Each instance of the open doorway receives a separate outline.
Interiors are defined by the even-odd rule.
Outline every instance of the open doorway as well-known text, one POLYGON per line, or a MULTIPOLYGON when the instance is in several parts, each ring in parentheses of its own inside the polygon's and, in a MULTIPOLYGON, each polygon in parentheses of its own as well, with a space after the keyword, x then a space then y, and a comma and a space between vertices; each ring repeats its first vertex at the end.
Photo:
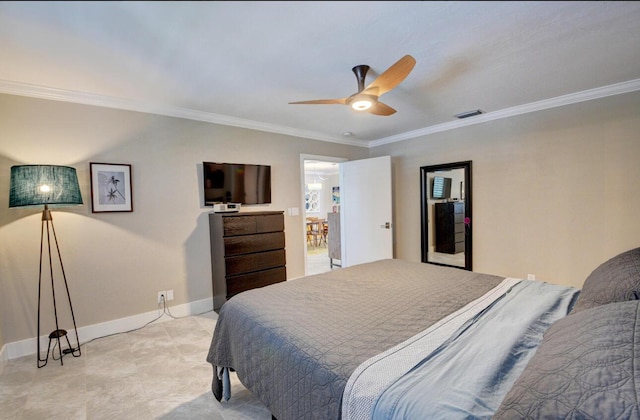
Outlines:
POLYGON ((339 163, 346 159, 318 156, 302 156, 303 176, 303 208, 305 255, 305 275, 321 274, 340 266, 340 261, 330 257, 330 248, 335 248, 335 240, 339 242, 340 238, 335 232, 330 232, 330 220, 339 219, 340 195, 339 163))

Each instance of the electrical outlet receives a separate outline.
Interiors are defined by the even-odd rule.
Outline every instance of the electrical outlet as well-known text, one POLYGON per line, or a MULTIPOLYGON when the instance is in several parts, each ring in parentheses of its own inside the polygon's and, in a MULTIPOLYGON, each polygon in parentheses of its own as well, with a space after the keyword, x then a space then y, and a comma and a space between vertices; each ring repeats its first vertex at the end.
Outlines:
POLYGON ((172 290, 168 290, 165 295, 166 299, 166 301, 170 301, 174 300, 174 291, 172 290))
POLYGON ((528 274, 527 277, 528 281, 529 280, 535 281, 536 279, 536 278, 535 274, 528 274))
POLYGON ((166 291, 159 291, 157 295, 157 302, 158 304, 162 304, 163 302, 163 295, 164 297, 165 302, 168 300, 166 291))

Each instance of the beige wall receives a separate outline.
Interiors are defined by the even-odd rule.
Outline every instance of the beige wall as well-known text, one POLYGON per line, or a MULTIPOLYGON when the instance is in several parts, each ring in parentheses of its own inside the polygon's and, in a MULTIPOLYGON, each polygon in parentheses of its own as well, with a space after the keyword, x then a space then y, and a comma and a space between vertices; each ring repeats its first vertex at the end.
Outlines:
MULTIPOLYGON (((243 210, 283 210, 302 206, 300 175, 300 154, 307 154, 355 159, 368 157, 368 149, 161 116, 0 94, 0 247, 0 338, 4 339, 0 345, 36 336, 36 309, 41 210, 37 209, 8 208, 9 175, 11 165, 38 163, 68 165, 77 169, 84 202, 84 206, 55 210, 53 215, 74 307, 78 328, 156 310, 157 291, 174 289, 175 299, 171 304, 180 304, 211 298, 208 216, 210 209, 201 206, 202 161, 239 162, 272 165, 272 205, 247 207, 243 210), (89 162, 132 163, 134 212, 130 213, 91 213, 89 162)), ((287 272, 289 279, 304 275, 304 235, 301 216, 289 216, 285 213, 287 272)), ((44 335, 53 329, 50 325, 43 325, 44 335)))
MULTIPOLYGON (((176 305, 211 298, 210 267, 207 218, 209 209, 201 207, 199 163, 206 160, 272 164, 273 204, 252 209, 282 210, 302 206, 300 178, 300 154, 341 157, 352 159, 392 155, 394 191, 395 256, 420 261, 420 211, 419 170, 420 166, 469 160, 473 161, 474 271, 518 277, 533 273, 542 280, 580 287, 585 277, 601 262, 617 253, 640 245, 640 224, 637 220, 640 198, 636 191, 640 180, 640 93, 632 93, 466 127, 378 147, 371 150, 167 117, 0 94, 0 196, 4 204, 0 204, 0 345, 35 336, 40 216, 38 209, 7 209, 10 166, 17 164, 40 163, 71 165, 78 170, 85 206, 56 210, 54 216, 79 327, 155 310, 157 291, 174 289, 176 305), (90 206, 89 161, 133 164, 134 213, 91 214, 90 206)), ((302 220, 286 215, 288 278, 300 277, 304 270, 302 220)))
POLYGON ((407 141, 376 147, 371 156, 392 155, 394 188, 395 257, 420 261, 420 166, 472 160, 473 235, 473 270, 525 279, 529 273, 535 274, 538 280, 581 287, 583 281, 596 266, 615 254, 640 245, 640 193, 640 93, 636 92, 470 126, 407 141))

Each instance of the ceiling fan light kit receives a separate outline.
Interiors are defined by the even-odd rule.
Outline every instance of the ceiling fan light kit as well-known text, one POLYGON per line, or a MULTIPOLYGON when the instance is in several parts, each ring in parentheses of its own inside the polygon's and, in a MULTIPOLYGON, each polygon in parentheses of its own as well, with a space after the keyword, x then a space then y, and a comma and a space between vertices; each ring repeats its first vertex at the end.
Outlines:
POLYGON ((359 93, 352 96, 347 99, 347 104, 351 106, 354 110, 358 111, 362 111, 370 109, 376 102, 377 104, 377 99, 374 95, 362 94, 359 93))
POLYGON ((357 111, 365 111, 374 115, 387 116, 394 114, 396 110, 389 106, 379 101, 380 96, 394 88, 404 80, 412 70, 416 63, 415 59, 409 55, 405 55, 366 87, 364 85, 366 74, 370 67, 367 65, 359 65, 352 68, 358 83, 358 90, 356 93, 344 98, 311 100, 307 101, 291 102, 288 104, 345 104, 357 111))

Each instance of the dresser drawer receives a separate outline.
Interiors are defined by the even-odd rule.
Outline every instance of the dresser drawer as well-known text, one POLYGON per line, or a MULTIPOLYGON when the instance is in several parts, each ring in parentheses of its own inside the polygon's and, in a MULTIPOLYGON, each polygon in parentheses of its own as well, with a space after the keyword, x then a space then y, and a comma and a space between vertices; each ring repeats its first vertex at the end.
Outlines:
POLYGON ((284 266, 276 268, 230 277, 227 278, 227 299, 234 295, 254 288, 261 287, 276 283, 281 282, 286 280, 286 270, 284 266))
POLYGON ((270 251, 227 257, 225 257, 225 265, 227 278, 235 275, 272 268, 283 266, 285 265, 285 250, 282 249, 270 251))
POLYGON ((242 235, 256 234, 256 216, 246 216, 238 217, 232 216, 234 217, 223 217, 223 237, 242 235))
POLYGON ((277 232, 260 234, 229 237, 224 238, 224 245, 225 255, 229 256, 274 250, 285 248, 285 236, 283 231, 277 232))
POLYGON ((281 214, 276 214, 274 215, 252 215, 232 216, 224 217, 223 235, 226 237, 230 236, 247 235, 258 233, 276 232, 284 230, 284 216, 281 214))
POLYGON ((264 215, 256 217, 256 229, 257 233, 276 232, 284 230, 284 218, 283 214, 276 214, 274 215, 264 215))

